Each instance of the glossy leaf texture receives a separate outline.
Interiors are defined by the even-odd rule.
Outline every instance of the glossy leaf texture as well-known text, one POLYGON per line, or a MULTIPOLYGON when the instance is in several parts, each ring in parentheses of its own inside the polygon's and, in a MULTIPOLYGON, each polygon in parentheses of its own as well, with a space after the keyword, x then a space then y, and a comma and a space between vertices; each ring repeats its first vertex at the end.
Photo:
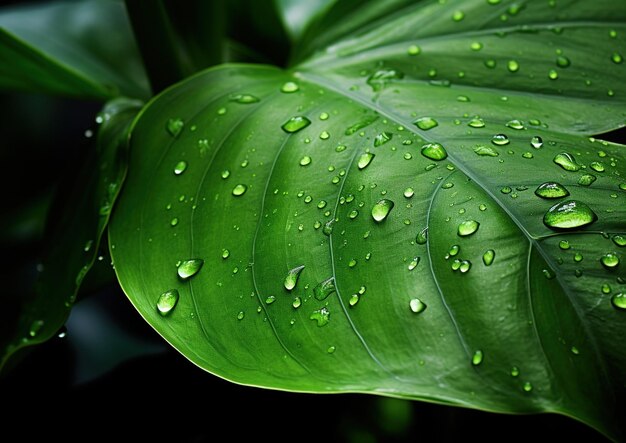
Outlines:
POLYGON ((470 1, 419 2, 369 16, 367 29, 334 33, 344 38, 288 71, 263 66, 231 65, 209 70, 167 90, 145 108, 132 129, 130 173, 110 228, 110 246, 119 280, 138 311, 163 337, 199 367, 238 383, 310 392, 368 392, 513 413, 549 411, 570 415, 617 439, 622 434, 626 349, 619 335, 626 322, 623 306, 626 221, 625 147, 590 137, 622 125, 626 116, 625 64, 619 57, 626 41, 626 6, 611 3, 470 1))
POLYGON ((80 2, 58 2, 40 5, 13 6, 0 9, 0 59, 2 63, 0 70, 0 89, 47 93, 82 98, 107 99, 122 95, 144 99, 150 96, 149 86, 126 15, 123 1, 101 1, 93 0, 80 2))
MULTIPOLYGON (((37 268, 38 274, 33 296, 24 300, 15 333, 0 344, 0 367, 5 364, 11 355, 22 348, 44 342, 54 336, 63 326, 75 301, 82 282, 95 262, 104 260, 104 256, 100 255, 100 240, 107 226, 112 208, 126 174, 128 162, 127 143, 130 123, 140 109, 141 103, 126 99, 117 99, 108 103, 98 117, 100 124, 97 136, 97 148, 83 166, 64 199, 66 203, 53 208, 55 213, 47 227, 49 241, 46 247, 45 254, 37 268)), ((104 274, 100 269, 99 276, 104 274)))

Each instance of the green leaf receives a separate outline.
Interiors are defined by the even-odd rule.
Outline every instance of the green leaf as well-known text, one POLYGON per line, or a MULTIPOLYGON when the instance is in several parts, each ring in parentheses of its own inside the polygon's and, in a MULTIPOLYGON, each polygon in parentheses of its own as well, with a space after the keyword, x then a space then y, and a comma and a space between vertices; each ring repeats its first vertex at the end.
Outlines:
MULTIPOLYGON (((505 412, 554 412, 572 416, 616 439, 622 435, 626 349, 618 334, 626 326, 626 312, 611 303, 624 289, 624 248, 619 236, 626 236, 625 147, 588 137, 621 126, 626 119, 626 64, 614 61, 626 41, 626 6, 608 2, 504 2, 466 1, 451 4, 421 2, 368 19, 367 29, 344 33, 345 38, 289 71, 260 66, 230 65, 206 71, 166 91, 147 106, 132 130, 130 173, 110 227, 110 246, 119 280, 137 310, 164 338, 198 366, 237 383, 308 392, 367 392, 505 412), (573 200, 565 209, 582 211, 577 228, 557 229, 542 222, 552 206, 573 200), (547 181, 564 185, 570 195, 546 200, 534 192, 547 181), (593 174, 597 179, 587 187, 583 176, 593 174), (181 160, 187 165, 181 174, 174 173, 181 160)), ((543 186, 554 193, 559 186, 543 186)))
POLYGON ((0 88, 7 90, 17 90, 48 93, 83 98, 105 99, 123 95, 131 97, 144 98, 149 97, 149 87, 122 2, 93 0, 80 2, 58 2, 42 5, 13 7, 0 9, 0 59, 2 63, 0 70, 0 88))
POLYGON ((14 334, 0 344, 0 367, 4 365, 10 356, 21 348, 41 343, 54 336, 65 323, 83 280, 97 259, 102 235, 108 223, 111 210, 127 171, 127 151, 128 129, 140 106, 136 100, 117 99, 108 103, 98 118, 101 123, 97 138, 98 148, 78 173, 69 195, 64 196, 64 205, 54 208, 58 215, 48 227, 47 237, 49 241, 44 257, 38 267, 38 276, 33 296, 23 302, 19 320, 14 334))
POLYGON ((326 10, 330 8, 337 3, 336 0, 312 0, 304 2, 297 0, 274 0, 280 16, 283 22, 285 29, 293 41, 299 39, 304 32, 314 20, 326 10))

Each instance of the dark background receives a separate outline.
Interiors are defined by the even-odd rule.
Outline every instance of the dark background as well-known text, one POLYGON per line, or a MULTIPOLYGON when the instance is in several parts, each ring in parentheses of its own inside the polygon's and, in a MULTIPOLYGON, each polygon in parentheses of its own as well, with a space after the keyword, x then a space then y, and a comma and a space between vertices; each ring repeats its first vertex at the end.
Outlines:
MULTIPOLYGON (((113 280, 88 290, 71 313, 64 338, 56 338, 19 356, 0 379, 0 423, 4 431, 12 430, 17 439, 62 437, 65 442, 99 439, 190 442, 254 439, 266 441, 371 442, 435 441, 453 442, 471 439, 482 441, 527 441, 553 435, 564 441, 606 442, 604 438, 592 429, 565 417, 550 414, 523 416, 502 415, 424 403, 353 394, 314 395, 273 391, 232 384, 199 369, 166 344, 137 313, 113 280)), ((20 298, 31 290, 38 258, 42 250, 45 214, 54 200, 55 191, 61 195, 84 160, 92 142, 83 133, 95 126, 94 118, 100 107, 95 103, 63 100, 24 94, 0 95, 1 118, 0 185, 2 216, 0 220, 0 245, 3 318, 15 315, 20 298)), ((625 142, 624 129, 602 138, 625 142)))

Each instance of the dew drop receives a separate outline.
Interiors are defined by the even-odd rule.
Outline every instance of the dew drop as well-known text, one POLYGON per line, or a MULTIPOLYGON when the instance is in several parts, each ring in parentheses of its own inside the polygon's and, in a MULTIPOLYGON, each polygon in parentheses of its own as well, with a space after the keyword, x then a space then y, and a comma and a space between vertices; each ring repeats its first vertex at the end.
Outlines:
POLYGON ((245 315, 244 311, 239 311, 237 315, 237 320, 243 320, 245 316, 245 315))
POLYGON ((617 234, 612 237, 612 240, 617 246, 622 247, 626 246, 626 237, 625 237, 622 235, 617 234))
POLYGON ((447 158, 447 153, 445 149, 441 144, 437 143, 430 143, 423 146, 421 150, 421 154, 427 158, 438 161, 442 160, 447 158))
POLYGON ((383 132, 375 136, 374 143, 374 147, 378 147, 383 145, 388 142, 392 139, 393 134, 388 132, 383 132))
POLYGON ((514 73, 518 71, 519 71, 520 67, 518 62, 515 60, 509 60, 507 63, 507 68, 510 72, 514 73))
POLYGON ((508 145, 510 142, 509 138, 504 134, 496 134, 492 137, 491 142, 496 145, 501 146, 508 145))
POLYGON ((563 152, 558 154, 554 157, 553 162, 555 163, 565 170, 574 172, 580 170, 581 166, 577 163, 574 157, 570 154, 566 152, 563 152))
POLYGON ((322 140, 326 140, 330 138, 330 133, 327 131, 325 130, 320 133, 319 138, 322 140))
POLYGON ((166 316, 172 312, 176 305, 179 299, 179 291, 175 289, 171 289, 161 294, 158 299, 156 305, 158 311, 161 316, 166 316))
POLYGON ((410 187, 408 187, 404 190, 403 194, 405 198, 410 198, 414 196, 414 189, 410 187))
POLYGON ((523 390, 526 392, 531 392, 533 388, 532 384, 528 381, 523 384, 523 390))
POLYGON ((36 320, 31 323, 31 324, 29 328, 29 336, 32 337, 36 337, 41 330, 44 325, 44 321, 42 320, 36 320))
POLYGON ((543 217, 543 221, 546 226, 553 229, 572 229, 581 227, 592 223, 597 220, 597 215, 586 204, 576 200, 568 200, 556 204, 549 209, 543 217))
POLYGON ((373 220, 379 223, 385 220, 394 206, 394 202, 390 200, 386 199, 380 199, 372 208, 371 213, 373 220))
POLYGON ((471 262, 468 260, 463 260, 460 262, 459 271, 462 273, 467 273, 471 268, 471 262))
POLYGON ((553 69, 551 69, 548 73, 548 77, 550 80, 554 80, 558 79, 559 76, 557 71, 553 69))
POLYGON ((612 269, 616 267, 620 264, 620 260, 617 254, 612 252, 611 253, 607 253, 601 257, 600 262, 608 269, 612 269))
POLYGON ((296 287, 299 277, 302 271, 305 267, 304 265, 300 265, 288 271, 283 283, 286 290, 291 291, 296 287))
POLYGON ((493 147, 484 145, 477 145, 473 150, 477 155, 482 156, 488 156, 495 157, 499 155, 498 151, 496 151, 493 147))
POLYGON ((559 248, 562 250, 567 250, 571 247, 568 241, 566 240, 561 240, 559 243, 559 248))
POLYGON ((227 249, 222 249, 222 253, 221 255, 222 259, 227 259, 230 255, 230 251, 227 249))
POLYGON ((330 277, 316 285, 313 290, 314 297, 318 300, 322 301, 328 297, 328 296, 336 291, 334 278, 330 277))
POLYGON ((518 367, 517 366, 513 366, 511 369, 510 374, 512 377, 518 377, 520 373, 520 371, 518 367))
POLYGON ((230 175, 230 171, 227 169, 226 169, 221 172, 221 178, 223 179, 227 179, 230 175))
POLYGON ((412 312, 416 314, 420 314, 426 310, 427 306, 423 301, 418 298, 414 298, 409 301, 409 306, 412 312))
POLYGON ((352 294, 349 300, 349 304, 350 306, 354 306, 358 303, 360 298, 359 299, 359 294, 352 294))
POLYGON ((285 122, 281 127, 285 132, 290 133, 294 133, 303 129, 311 124, 311 121, 307 117, 303 116, 294 116, 285 122))
POLYGON ((321 308, 312 312, 309 318, 317 322, 317 326, 320 327, 324 326, 329 323, 330 311, 325 307, 321 308))
POLYGON ((476 350, 472 357, 472 365, 476 366, 480 365, 483 361, 483 354, 482 350, 476 350))
POLYGON ((459 245, 452 245, 449 250, 448 253, 449 256, 456 256, 460 252, 460 248, 459 245))
POLYGON ((595 182, 597 178, 594 175, 590 174, 584 174, 579 178, 578 183, 579 185, 584 186, 589 186, 594 182, 595 182))
POLYGON ((621 310, 626 310, 626 293, 621 292, 616 294, 611 297, 611 302, 614 307, 615 308, 621 310))
POLYGON ((204 260, 200 259, 189 259, 181 262, 178 266, 177 272, 179 277, 184 280, 186 280, 197 274, 200 270, 204 264, 204 260))
POLYGON ((486 266, 490 266, 493 262, 495 258, 495 252, 493 249, 489 249, 484 253, 482 258, 483 262, 486 266))
POLYGON ((366 168, 372 161, 375 156, 375 154, 368 152, 366 152, 359 157, 357 164, 359 170, 362 170, 366 168))
POLYGON ((474 117, 468 122, 468 126, 475 128, 481 128, 485 127, 485 123, 482 118, 478 117, 474 117))
POLYGON ((623 63, 623 56, 619 53, 615 52, 611 55, 611 59, 615 64, 619 64, 623 63))
POLYGON ((520 120, 516 119, 512 120, 510 120, 510 121, 506 123, 506 126, 513 129, 517 130, 521 130, 524 129, 524 125, 520 120))
POLYGON ((166 128, 167 132, 173 137, 177 138, 183 130, 184 124, 183 120, 179 118, 174 118, 176 119, 170 119, 167 121, 166 128))
POLYGON ((416 239, 416 243, 420 245, 426 244, 428 235, 428 229, 429 228, 425 227, 417 234, 416 239))
POLYGON ((185 161, 181 161, 177 163, 174 169, 174 174, 179 175, 180 175, 186 170, 187 166, 187 162, 185 161))
POLYGON ((596 161, 592 162, 591 161, 590 168, 597 172, 604 172, 605 170, 605 168, 603 164, 599 162, 594 162, 596 161))
POLYGON ((260 101, 261 100, 257 97, 253 95, 247 94, 232 94, 229 96, 229 100, 240 104, 247 104, 256 103, 260 101))
POLYGON ((417 126, 420 129, 426 131, 438 126, 438 122, 434 119, 431 117, 421 117, 414 121, 413 124, 417 126))
POLYGON ((268 306, 276 301, 276 297, 272 295, 269 295, 265 300, 265 302, 268 306))
POLYGON ((554 182, 547 182, 540 185, 535 191, 535 195, 545 199, 554 199, 564 197, 570 195, 569 191, 562 185, 558 183, 554 182))
POLYGON ((419 263, 420 261, 420 257, 416 257, 409 263, 408 268, 408 270, 411 271, 415 269, 419 263))
POLYGON ((479 229, 480 223, 474 220, 466 220, 459 224, 457 232, 458 235, 463 237, 468 236, 473 234, 479 229))
POLYGON ((533 136, 531 139, 530 143, 533 148, 538 149, 542 147, 543 145, 543 141, 541 137, 539 136, 533 136))
POLYGON ((569 67, 571 63, 569 59, 569 58, 565 57, 567 56, 559 55, 556 60, 556 64, 558 67, 565 68, 569 67))
POLYGON ((422 49, 418 46, 416 45, 412 45, 408 47, 407 52, 409 55, 414 56, 420 54, 421 50, 422 49))
POLYGON ((283 84, 280 90, 284 93, 290 93, 297 92, 299 89, 299 85, 294 82, 288 81, 283 84))
POLYGON ((232 195, 235 196, 242 196, 247 190, 247 186, 243 184, 238 184, 233 188, 232 193, 232 195))

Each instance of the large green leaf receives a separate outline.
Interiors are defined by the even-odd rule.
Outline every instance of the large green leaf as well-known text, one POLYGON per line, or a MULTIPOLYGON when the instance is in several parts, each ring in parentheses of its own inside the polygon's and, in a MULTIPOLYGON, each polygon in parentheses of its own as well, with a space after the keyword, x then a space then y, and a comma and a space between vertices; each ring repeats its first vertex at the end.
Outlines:
POLYGON ((56 2, 48 4, 3 8, 0 12, 0 88, 57 94, 74 97, 103 99, 123 95, 147 99, 149 95, 149 87, 122 2, 109 0, 92 0, 77 2, 56 2))
POLYGON ((130 173, 110 228, 110 246, 120 282, 138 311, 165 339, 201 368, 238 383, 309 392, 369 392, 507 412, 551 411, 572 416, 617 439, 622 435, 626 350, 619 334, 626 324, 623 302, 626 219, 626 162, 624 147, 588 137, 623 125, 626 115, 626 63, 620 61, 626 39, 626 4, 609 2, 493 2, 469 0, 451 3, 421 2, 368 17, 369 28, 341 33, 344 39, 288 71, 263 66, 231 65, 211 69, 167 90, 145 108, 132 129, 130 173), (572 200, 590 207, 589 225, 566 229, 549 228, 542 219, 553 205, 572 200), (534 193, 545 182, 560 182, 570 195, 548 201, 534 193), (176 273, 181 260, 203 259, 198 273, 183 281, 176 273), (165 316, 155 307, 162 293, 178 290, 178 304, 165 316), (429 143, 442 143, 448 158, 434 161, 421 153, 429 143), (304 117, 312 123, 293 133, 280 128, 293 117, 304 117), (372 216, 384 198, 394 204, 386 219, 375 221, 372 216), (284 286, 290 271, 304 266, 292 291, 284 286), (335 291, 323 300, 319 284, 333 278, 335 291), (569 153, 576 164, 556 164, 569 153))
MULTIPOLYGON (((42 343, 55 335, 64 324, 69 314, 83 280, 97 259, 102 235, 108 223, 113 203, 117 197, 126 174, 128 161, 127 154, 128 128, 140 105, 136 100, 117 99, 107 104, 97 119, 101 124, 97 137, 98 148, 89 157, 72 183, 67 187, 62 204, 57 205, 48 227, 48 244, 40 264, 34 294, 24 300, 17 326, 13 334, 0 342, 0 368, 4 365, 11 355, 22 348, 42 343)), ((102 255, 98 260, 104 260, 102 255)))

